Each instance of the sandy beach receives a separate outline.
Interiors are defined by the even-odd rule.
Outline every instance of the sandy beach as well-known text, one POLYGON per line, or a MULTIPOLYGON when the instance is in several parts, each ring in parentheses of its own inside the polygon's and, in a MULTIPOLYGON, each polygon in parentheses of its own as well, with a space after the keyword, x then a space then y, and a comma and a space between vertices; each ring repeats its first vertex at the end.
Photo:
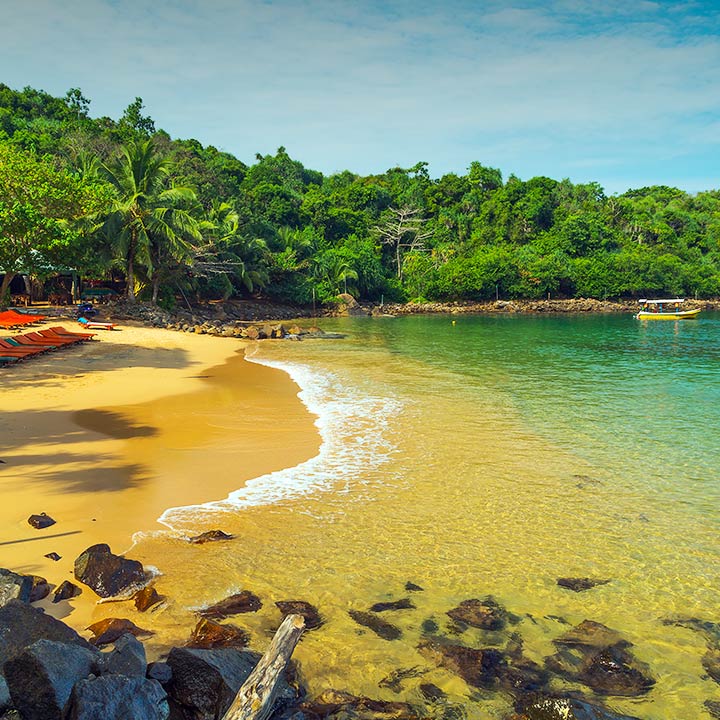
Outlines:
MULTIPOLYGON (((297 396, 299 388, 283 372, 245 361, 246 341, 125 325, 120 330, 100 333, 92 342, 60 349, 1 371, 0 463, 0 567, 40 575, 55 585, 72 577, 73 561, 83 549, 103 541, 119 554, 131 546, 134 533, 167 530, 156 521, 167 507, 219 500, 251 478, 304 461, 318 452, 319 437, 311 416, 297 396), (27 523, 29 515, 44 512, 57 521, 45 530, 36 530, 27 523), (59 562, 43 557, 52 551, 62 556, 59 562)), ((85 587, 81 596, 69 602, 43 603, 47 611, 79 628, 93 618, 97 597, 85 587)), ((63 323, 71 331, 74 323, 63 323)))

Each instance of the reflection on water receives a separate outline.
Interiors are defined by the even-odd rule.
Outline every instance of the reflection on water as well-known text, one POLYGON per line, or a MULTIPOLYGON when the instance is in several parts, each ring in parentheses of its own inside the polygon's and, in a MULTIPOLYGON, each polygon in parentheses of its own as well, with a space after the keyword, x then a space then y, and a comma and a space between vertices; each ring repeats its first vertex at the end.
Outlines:
MULTIPOLYGON (((160 535, 140 539, 132 555, 162 568, 158 590, 179 599, 164 611, 159 643, 185 640, 194 619, 191 610, 245 587, 258 593, 265 603, 260 613, 235 618, 262 646, 279 621, 276 600, 307 600, 319 608, 326 623, 306 636, 296 653, 313 693, 330 687, 379 698, 421 703, 420 683, 434 683, 448 695, 447 703, 462 703, 469 718, 504 717, 509 709, 509 694, 474 690, 453 672, 440 668, 416 647, 433 635, 471 647, 502 647, 522 639, 524 657, 540 664, 557 650, 553 641, 586 618, 603 623, 631 642, 634 658, 648 666, 657 684, 643 698, 605 698, 615 710, 644 719, 702 717, 705 699, 718 699, 720 687, 706 676, 702 664, 707 639, 690 624, 666 624, 675 617, 717 620, 720 451, 711 431, 720 424, 719 319, 709 314, 695 323, 641 324, 628 317, 479 318, 445 317, 331 321, 324 327, 348 333, 347 340, 330 343, 263 344, 258 358, 291 368, 313 394, 313 376, 326 391, 314 394, 315 410, 325 422, 325 450, 340 438, 352 459, 351 472, 314 472, 309 494, 275 492, 272 505, 230 502, 208 516, 199 507, 181 516, 183 528, 198 531, 218 526, 241 537, 237 542, 195 547, 160 535), (455 623, 446 613, 464 600, 489 596, 501 603, 518 621, 506 631, 485 631, 455 623), (390 641, 352 620, 378 602, 410 597, 414 608, 384 611, 381 616, 402 635, 390 641), (577 594, 556 584, 559 577, 603 578, 610 582, 577 594), (383 463, 372 462, 376 448, 383 447, 383 463), (406 591, 407 582, 423 587, 423 591, 406 591)), ((273 479, 294 488, 308 469, 302 465, 273 479)), ((581 689, 592 697, 586 687, 555 681, 554 690, 581 689)))

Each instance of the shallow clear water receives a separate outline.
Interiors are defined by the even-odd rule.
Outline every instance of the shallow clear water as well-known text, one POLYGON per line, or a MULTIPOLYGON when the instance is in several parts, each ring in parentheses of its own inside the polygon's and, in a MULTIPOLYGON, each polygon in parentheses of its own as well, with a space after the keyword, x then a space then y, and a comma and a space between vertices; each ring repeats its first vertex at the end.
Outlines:
MULTIPOLYGON (((503 717, 509 709, 509 697, 473 691, 459 678, 432 665, 416 652, 423 620, 433 619, 444 633, 454 631, 445 613, 461 600, 491 595, 523 619, 514 629, 524 639, 526 656, 538 661, 555 651, 551 640, 585 618, 608 624, 634 643, 634 655, 648 664, 658 684, 640 699, 608 698, 609 706, 640 718, 704 718, 703 699, 720 699, 720 686, 706 676, 701 664, 706 642, 698 633, 661 622, 672 614, 719 621, 720 448, 715 437, 720 421, 720 314, 704 313, 698 321, 641 323, 628 316, 450 316, 327 320, 321 327, 348 333, 344 340, 261 345, 253 360, 282 367, 294 375, 324 437, 321 455, 301 466, 260 478, 222 502, 168 511, 162 520, 176 530, 194 531, 219 525, 243 535, 243 546, 189 548, 154 537, 140 541, 134 552, 159 565, 155 554, 163 552, 165 583, 181 583, 201 604, 243 586, 255 590, 267 603, 261 614, 235 619, 263 637, 278 623, 272 600, 303 599, 317 604, 328 623, 307 636, 296 653, 314 692, 330 687, 387 699, 419 701, 418 684, 435 682, 472 718, 503 717), (367 610, 374 601, 403 598, 408 579, 426 589, 411 596, 418 609, 385 614, 404 634, 391 643, 352 623, 347 609, 367 610), (608 584, 576 595, 555 585, 560 576, 588 576, 612 579, 608 584), (421 676, 406 680, 399 695, 378 685, 393 669, 418 667, 421 676)), ((469 629, 456 639, 472 646, 503 645, 507 638, 469 629)), ((186 627, 185 608, 167 611, 166 618, 186 627)))

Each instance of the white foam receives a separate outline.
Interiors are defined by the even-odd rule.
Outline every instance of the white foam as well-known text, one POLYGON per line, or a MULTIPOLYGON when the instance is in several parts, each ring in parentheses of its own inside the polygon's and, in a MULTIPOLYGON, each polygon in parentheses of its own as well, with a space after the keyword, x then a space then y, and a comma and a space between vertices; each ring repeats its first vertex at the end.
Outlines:
POLYGON ((298 397, 317 418, 315 422, 321 437, 321 445, 318 455, 297 466, 270 473, 248 481, 243 488, 233 492, 224 500, 189 506, 170 508, 157 520, 174 531, 186 531, 196 525, 199 518, 207 519, 208 514, 232 512, 248 507, 271 504, 331 489, 336 492, 348 492, 355 488, 376 468, 384 464, 395 448, 386 435, 390 420, 402 407, 396 398, 368 394, 344 383, 337 375, 301 364, 247 357, 249 361, 286 371, 301 389, 298 397))

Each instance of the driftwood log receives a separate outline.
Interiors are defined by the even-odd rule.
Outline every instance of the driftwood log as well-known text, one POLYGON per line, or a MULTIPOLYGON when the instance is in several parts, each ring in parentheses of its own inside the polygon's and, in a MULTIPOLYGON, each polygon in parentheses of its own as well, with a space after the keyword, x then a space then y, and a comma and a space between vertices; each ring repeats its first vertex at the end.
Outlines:
POLYGON ((305 621, 302 615, 292 614, 285 617, 273 638, 269 647, 248 678, 239 690, 232 704, 221 720, 265 720, 271 713, 275 696, 277 684, 305 628, 305 621))

